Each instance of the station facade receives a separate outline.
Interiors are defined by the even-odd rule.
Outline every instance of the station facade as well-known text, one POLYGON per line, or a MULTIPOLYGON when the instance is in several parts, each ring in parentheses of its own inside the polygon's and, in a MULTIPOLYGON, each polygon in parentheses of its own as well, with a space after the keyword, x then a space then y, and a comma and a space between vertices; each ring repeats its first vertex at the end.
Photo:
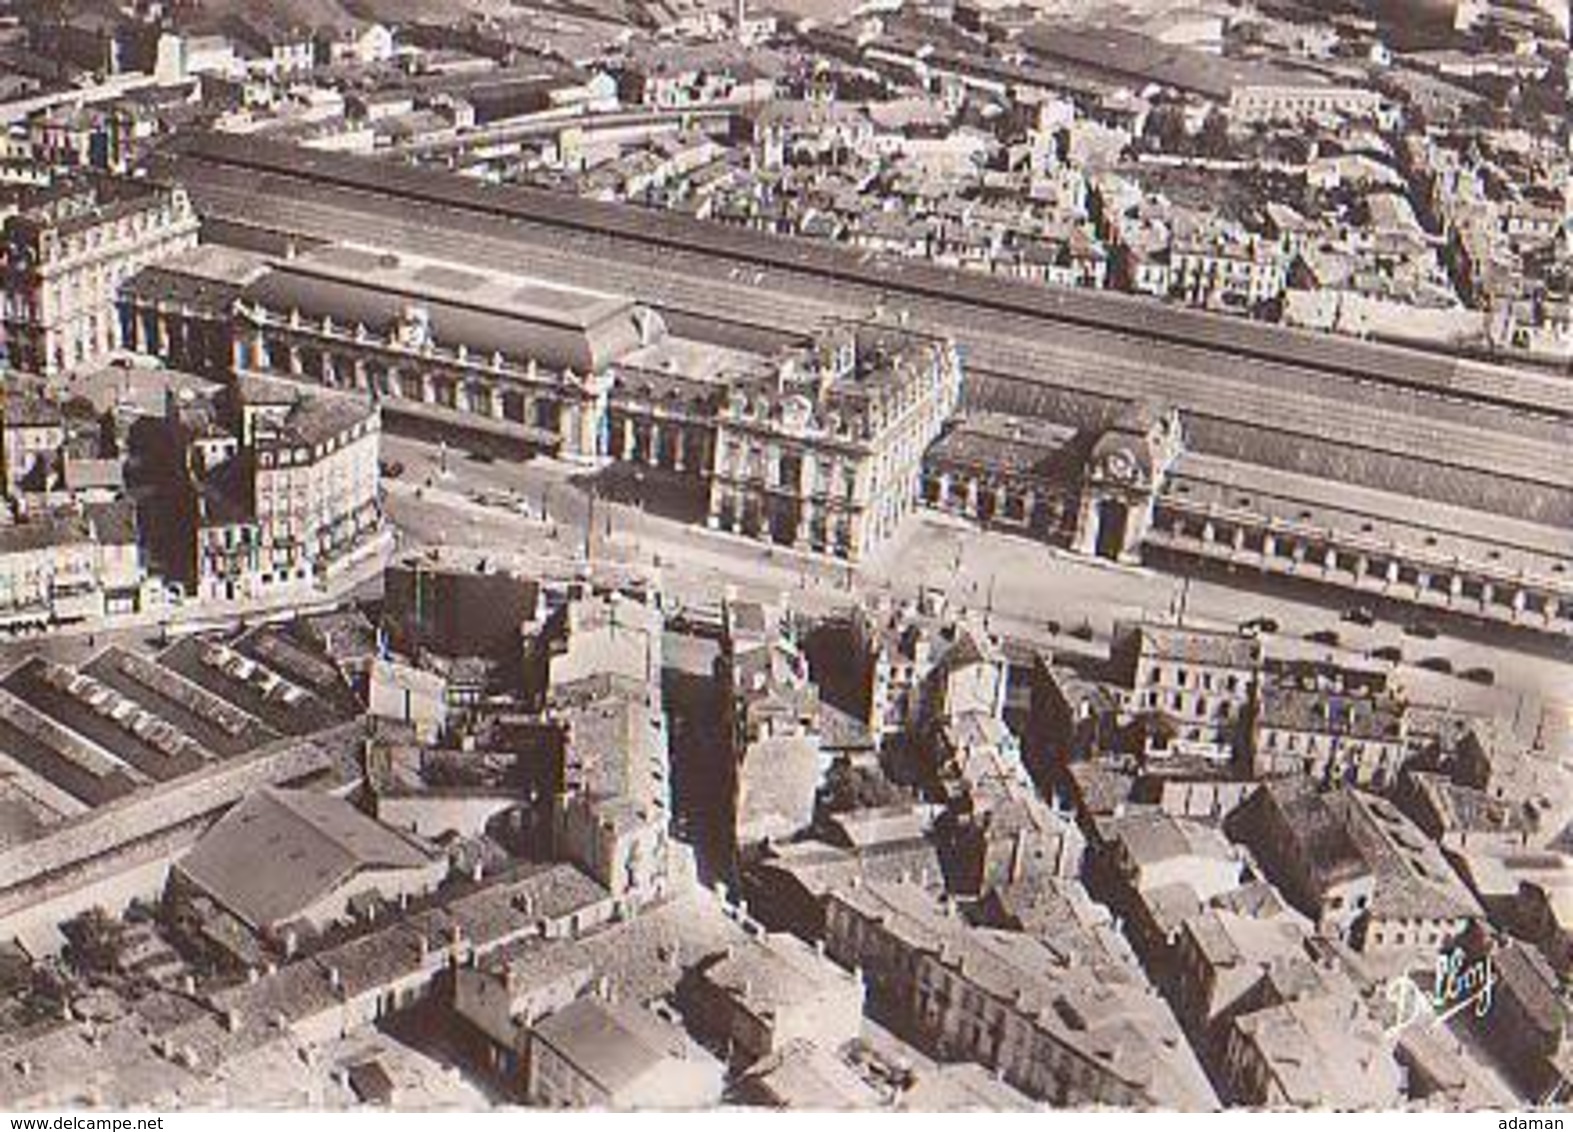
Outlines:
MULTIPOLYGON (((857 562, 887 543, 907 516, 923 505, 1119 564, 1160 561, 1296 578, 1361 594, 1557 632, 1573 629, 1572 544, 1561 527, 1266 464, 1193 450, 1185 414, 1155 399, 1114 402, 1074 425, 989 410, 986 397, 968 396, 955 343, 914 328, 899 313, 830 320, 806 335, 740 344, 722 330, 693 339, 673 333, 659 312, 629 297, 380 250, 337 245, 274 259, 210 303, 160 304, 133 281, 122 293, 123 315, 148 347, 200 341, 208 352, 227 349, 233 374, 283 379, 363 393, 388 415, 410 417, 592 466, 616 462, 692 480, 710 527, 857 562)), ((182 270, 179 258, 159 265, 161 290, 182 270)))

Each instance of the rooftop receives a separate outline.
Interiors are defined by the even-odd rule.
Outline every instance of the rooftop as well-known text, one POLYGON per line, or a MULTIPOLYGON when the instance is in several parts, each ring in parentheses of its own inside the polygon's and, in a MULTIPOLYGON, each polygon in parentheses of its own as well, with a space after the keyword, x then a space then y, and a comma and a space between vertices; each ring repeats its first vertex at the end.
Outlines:
POLYGON ((878 924, 913 953, 931 955, 984 994, 1025 1015, 1067 1047, 1081 1052, 1157 1104, 1189 1109, 1214 1107, 1216 1100, 1167 1007, 1143 986, 1106 983, 1087 968, 1067 963, 1036 940, 1017 933, 968 926, 964 920, 942 909, 928 892, 909 883, 886 884, 869 882, 837 891, 833 898, 878 924))
POLYGON ((1222 101, 1242 87, 1281 85, 1302 87, 1325 86, 1325 80, 1309 72, 1291 72, 1262 63, 1230 59, 1188 48, 1173 46, 1135 31, 1112 26, 1083 27, 1044 24, 1026 28, 1019 41, 1036 56, 1141 85, 1159 84, 1222 101))
POLYGON ((837 1112, 875 1109, 883 1106, 881 1096, 836 1055, 811 1042, 797 1041, 759 1061, 746 1072, 744 1087, 752 1097, 762 1102, 790 1110, 837 1112))
POLYGON ((1389 699, 1277 685, 1270 685, 1262 689, 1257 723, 1259 727, 1335 736, 1348 739, 1387 742, 1399 741, 1403 734, 1402 706, 1389 699))
POLYGON ((3 409, 0 413, 0 424, 7 428, 61 428, 64 423, 64 416, 60 405, 51 399, 9 389, 4 396, 3 409))
POLYGON ((1311 784, 1299 779, 1283 779, 1267 783, 1261 789, 1280 813, 1284 824, 1299 841, 1294 850, 1309 866, 1317 884, 1325 889, 1353 878, 1372 873, 1371 865, 1327 795, 1318 792, 1311 784))
POLYGON ((1438 846, 1385 799, 1346 789, 1328 795, 1329 803, 1341 816, 1361 854, 1377 876, 1371 903, 1372 914, 1395 919, 1425 919, 1481 916, 1480 906, 1442 855, 1438 846))
POLYGON ((1387 1110, 1398 1108, 1403 1099, 1402 1074, 1392 1055, 1392 1040, 1367 1019, 1336 1000, 1315 999, 1287 1001, 1239 1018, 1233 1023, 1265 1063, 1272 1080, 1266 1103, 1316 1108, 1387 1110))
MULTIPOLYGON (((1277 519, 1285 531, 1303 530, 1312 535, 1328 531, 1362 538, 1374 548, 1405 547, 1411 554, 1424 551, 1439 565, 1453 566, 1459 560, 1481 563, 1491 554, 1502 572, 1561 573, 1573 564, 1573 542, 1562 521, 1564 488, 1547 483, 1530 490, 1520 485, 1516 500, 1464 468, 1433 468, 1424 497, 1402 492, 1390 481, 1384 486, 1378 461, 1363 461, 1349 452, 1341 475, 1321 474, 1321 469, 1301 471, 1274 468, 1254 460, 1246 462, 1186 451, 1163 489, 1165 500, 1192 507, 1250 511, 1277 519)), ((1539 458, 1523 450, 1511 460, 1539 458)))
POLYGON ((1122 816, 1102 819, 1099 830, 1106 839, 1120 844, 1136 867, 1150 866, 1185 857, 1200 857, 1220 861, 1235 860, 1235 852, 1229 841, 1215 828, 1156 811, 1137 811, 1122 816))
POLYGON ((1117 627, 1115 639, 1123 641, 1134 639, 1143 658, 1196 666, 1218 667, 1242 670, 1255 670, 1261 662, 1262 648, 1259 638, 1236 631, 1199 629, 1148 621, 1135 624, 1125 623, 1117 627))
POLYGON ((930 450, 926 460, 946 464, 984 468, 1013 475, 1054 476, 1079 471, 1074 461, 1068 458, 1077 429, 1045 420, 1021 418, 1005 413, 974 412, 956 420, 930 450))
MULTIPOLYGON (((315 393, 303 396, 295 389, 293 400, 287 412, 267 425, 257 427, 258 447, 304 445, 315 447, 341 439, 354 428, 376 418, 377 408, 363 397, 334 393, 315 393)), ((246 387, 249 392, 256 390, 258 383, 248 382, 246 387)))
POLYGON ((703 979, 758 1018, 776 1017, 784 1008, 801 1005, 823 996, 846 993, 861 994, 857 978, 791 934, 775 933, 734 944, 703 967, 703 979))
POLYGON ((639 310, 629 298, 466 265, 339 243, 281 261, 245 289, 244 299, 278 313, 298 312, 306 319, 330 319, 346 333, 360 326, 383 337, 394 333, 413 348, 429 340, 449 350, 463 347, 482 361, 498 353, 511 361, 585 373, 598 372, 646 343, 646 333, 659 323, 642 324, 639 310))
POLYGON ((341 798, 326 794, 269 787, 253 792, 216 823, 178 864, 182 872, 255 930, 294 920, 358 871, 369 869, 425 869, 438 859, 424 845, 375 821, 341 798))
POLYGON ((614 1098, 673 1061, 686 1061, 696 1051, 681 1030, 640 1006, 620 1001, 610 1002, 583 996, 534 1025, 534 1038, 545 1043, 577 1070, 614 1098))

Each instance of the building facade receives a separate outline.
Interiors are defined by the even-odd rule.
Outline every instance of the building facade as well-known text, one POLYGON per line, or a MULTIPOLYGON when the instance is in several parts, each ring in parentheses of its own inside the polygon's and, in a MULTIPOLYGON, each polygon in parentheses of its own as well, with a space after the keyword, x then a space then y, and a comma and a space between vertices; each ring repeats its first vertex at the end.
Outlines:
POLYGON ((376 406, 360 399, 297 399, 287 406, 271 405, 248 408, 241 441, 255 453, 254 494, 262 584, 312 581, 330 572, 380 528, 379 473, 380 413, 376 406))
POLYGON ((826 950, 831 959, 862 970, 871 998, 882 999, 954 1060, 975 1060, 1027 1095, 1061 1105, 1106 1105, 1131 1108, 1168 1107, 1205 1111, 1217 1103, 1200 1067, 1189 1054, 1173 1017, 1155 994, 1126 985, 1104 983, 1086 967, 1063 966, 1041 942, 1020 934, 968 927, 958 914, 939 909, 929 895, 913 884, 862 884, 830 893, 826 915, 826 950))
MULTIPOLYGON (((773 354, 755 355, 725 374, 686 372, 660 315, 626 298, 450 264, 347 247, 331 247, 280 261, 240 290, 234 302, 233 372, 367 392, 392 412, 593 465, 619 459, 696 478, 708 493, 711 526, 855 560, 889 537, 918 504, 923 456, 959 403, 960 361, 949 341, 911 330, 890 319, 839 320, 773 354)), ((127 309, 148 321, 139 340, 173 351, 176 343, 214 338, 208 306, 192 304, 189 312, 154 309, 140 288, 130 288, 127 309)))
POLYGON ((1230 91, 1229 112, 1231 119, 1242 122, 1292 121, 1333 114, 1366 118, 1376 117, 1382 109, 1383 101, 1380 92, 1359 87, 1316 84, 1243 84, 1230 91))
POLYGON ((522 449, 549 448, 585 464, 604 460, 607 448, 606 402, 611 386, 610 364, 664 333, 656 315, 624 299, 435 262, 347 247, 333 247, 276 263, 244 290, 235 305, 234 373, 282 379, 363 393, 385 403, 390 411, 440 424, 469 428, 519 443, 522 449))
POLYGON ((960 402, 962 379, 959 357, 947 340, 869 321, 832 324, 811 348, 784 358, 758 379, 736 382, 717 412, 715 458, 710 487, 709 525, 856 561, 888 539, 919 503, 924 455, 960 402))
POLYGON ((1111 665, 1118 674, 1126 702, 1126 717, 1146 723, 1142 747, 1148 755, 1188 753, 1225 763, 1234 757, 1257 685, 1262 659, 1262 644, 1257 637, 1237 632, 1204 630, 1151 622, 1118 626, 1111 649, 1111 665))
POLYGON ((50 375, 99 361, 127 340, 117 308, 120 287, 143 267, 196 246, 199 221, 184 190, 134 181, 78 182, 50 193, 6 220, 3 237, 4 327, 9 364, 19 369, 50 375))
POLYGON ((28 627, 39 628, 75 623, 147 607, 155 599, 138 539, 136 511, 127 501, 39 515, 21 523, 0 526, 0 629, 28 627))
POLYGON ((1344 783, 1384 791, 1395 783, 1407 751, 1407 717, 1403 701, 1388 688, 1380 674, 1281 673, 1266 678, 1251 713, 1249 745, 1254 779, 1289 774, 1303 774, 1325 785, 1344 783))
POLYGON ((368 399, 312 393, 247 381, 221 395, 218 403, 170 403, 167 422, 183 458, 184 488, 178 493, 180 536, 190 551, 183 582, 196 597, 225 601, 252 599, 293 589, 307 591, 379 548, 384 537, 379 486, 380 409, 368 399))
POLYGON ((50 480, 58 469, 59 455, 67 437, 64 417, 58 405, 46 399, 29 397, 19 393, 7 393, 0 407, 0 473, 3 477, 3 493, 13 500, 28 492, 34 492, 47 488, 50 480))

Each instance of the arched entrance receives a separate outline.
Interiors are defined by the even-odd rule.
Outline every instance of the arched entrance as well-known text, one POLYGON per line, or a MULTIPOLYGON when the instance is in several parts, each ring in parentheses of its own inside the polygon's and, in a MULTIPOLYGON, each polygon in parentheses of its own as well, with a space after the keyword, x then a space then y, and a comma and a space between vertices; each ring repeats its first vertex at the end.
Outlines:
POLYGON ((1120 560, 1125 549, 1125 537, 1128 519, 1128 506, 1118 499, 1106 498, 1096 503, 1096 538, 1093 550, 1098 557, 1113 561, 1120 560))

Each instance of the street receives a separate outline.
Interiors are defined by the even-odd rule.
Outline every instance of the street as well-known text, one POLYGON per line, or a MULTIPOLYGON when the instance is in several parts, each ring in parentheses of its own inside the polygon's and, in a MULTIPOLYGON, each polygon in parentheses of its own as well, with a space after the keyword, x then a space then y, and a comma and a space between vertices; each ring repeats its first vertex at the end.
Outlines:
POLYGON ((384 459, 404 465, 402 475, 387 482, 390 514, 408 547, 446 545, 571 560, 590 554, 598 561, 658 563, 666 592, 684 603, 713 603, 728 591, 765 600, 789 594, 796 609, 821 614, 873 596, 910 599, 924 590, 943 592, 953 603, 989 615, 992 628, 1015 638, 1060 648, 1086 649, 1064 632, 1086 625, 1101 649, 1117 620, 1183 614, 1187 623, 1223 628, 1260 616, 1278 622, 1271 647, 1274 654, 1384 664, 1373 651, 1398 649, 1403 662, 1391 665, 1415 702, 1501 714, 1525 741, 1537 741, 1560 758, 1573 740, 1573 654, 1566 643, 1500 631, 1489 637, 1434 617, 1440 633, 1432 640, 1407 635, 1402 621, 1383 619, 1365 627, 1340 619, 1346 603, 1334 592, 1305 596, 1243 577, 1239 586, 1081 558, 1026 538, 977 528, 927 511, 909 522, 897 540, 858 568, 783 548, 772 548, 622 502, 590 497, 584 472, 552 460, 477 460, 458 449, 390 433, 384 437, 384 459), (1415 662, 1445 658, 1455 672, 1488 668, 1496 679, 1492 688, 1421 668, 1415 662), (1338 633, 1338 645, 1310 643, 1305 635, 1328 630, 1338 633), (502 500, 522 499, 536 518, 526 518, 502 500))

